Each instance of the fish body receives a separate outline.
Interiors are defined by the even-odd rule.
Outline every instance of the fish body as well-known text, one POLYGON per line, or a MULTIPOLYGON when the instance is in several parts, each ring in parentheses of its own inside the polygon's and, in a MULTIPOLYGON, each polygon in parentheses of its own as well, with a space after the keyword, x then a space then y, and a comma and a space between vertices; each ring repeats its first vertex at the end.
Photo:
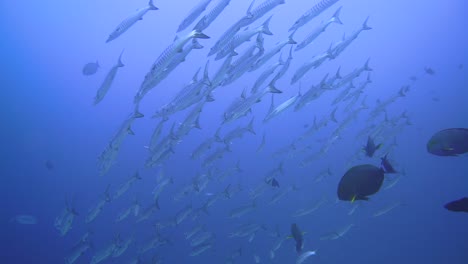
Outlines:
POLYGON ((373 214, 373 217, 378 217, 388 213, 389 212, 402 204, 401 202, 397 202, 393 204, 391 204, 391 205, 384 208, 380 210, 373 214))
POLYGON ((134 102, 137 103, 154 87, 161 81, 160 75, 164 74, 164 73, 177 56, 183 49, 186 43, 193 39, 207 39, 210 37, 197 30, 194 30, 184 37, 176 38, 158 57, 151 67, 149 72, 146 75, 143 82, 140 87, 140 89, 135 97, 134 102))
POLYGON ((238 127, 229 132, 223 137, 222 141, 226 144, 231 144, 233 140, 237 138, 241 138, 244 134, 248 132, 254 135, 256 135, 256 134, 253 128, 253 123, 254 119, 251 119, 251 120, 247 126, 245 127, 238 127))
POLYGON ((208 243, 204 243, 196 246, 191 249, 190 256, 197 256, 211 248, 212 248, 213 244, 209 242, 208 243))
POLYGON ((262 86, 266 79, 274 73, 276 69, 284 64, 280 56, 280 60, 276 63, 274 63, 272 64, 261 73, 255 82, 252 88, 251 87, 251 92, 252 94, 257 93, 259 88, 262 86))
POLYGON ((73 248, 69 256, 65 258, 65 263, 68 264, 72 264, 76 262, 81 256, 85 254, 87 250, 91 248, 91 244, 89 242, 81 241, 73 248))
POLYGON ((212 0, 201 0, 189 13, 186 18, 182 21, 178 28, 177 32, 183 31, 185 29, 196 20, 207 7, 211 1, 212 0))
POLYGON ((328 21, 324 23, 323 22, 306 36, 306 38, 296 46, 295 51, 301 50, 311 43, 328 28, 331 24, 335 23, 339 24, 343 24, 341 21, 339 17, 341 11, 341 7, 339 8, 338 8, 334 15, 328 21))
POLYGON ((134 175, 119 187, 115 193, 112 199, 116 199, 118 198, 128 191, 135 181, 140 180, 141 180, 141 177, 140 177, 138 172, 136 172, 135 175, 134 175))
POLYGON ((273 84, 274 83, 278 80, 282 78, 286 73, 290 67, 292 59, 293 59, 292 54, 293 46, 291 46, 288 57, 281 68, 276 74, 272 80, 273 84))
MULTIPOLYGON (((247 58, 239 64, 236 68, 232 68, 232 71, 230 71, 227 78, 223 81, 222 85, 225 86, 232 83, 242 76, 244 74, 249 71, 249 70, 252 66, 263 54, 264 52, 263 43, 262 41, 259 45, 257 41, 257 44, 255 45, 258 50, 251 56, 247 58)), ((261 36, 261 34, 258 35, 261 36)))
POLYGON ((322 0, 319 2, 310 9, 305 12, 293 25, 289 30, 290 31, 294 31, 303 26, 317 16, 334 4, 340 0, 322 0))
POLYGON ((28 225, 32 225, 37 224, 37 219, 35 216, 29 215, 17 215, 10 219, 10 222, 14 222, 19 224, 28 225))
POLYGON ((259 146, 257 147, 256 152, 258 153, 262 151, 266 143, 266 136, 265 132, 262 136, 262 140, 259 146))
POLYGON ((368 196, 372 195, 378 192, 383 183, 384 177, 384 170, 372 165, 367 164, 363 165, 360 165, 353 167, 347 171, 340 181, 338 187, 338 198, 345 201, 368 200, 368 196))
MULTIPOLYGON (((268 51, 255 63, 250 71, 254 71, 262 66, 274 56, 280 52, 286 45, 293 45, 298 43, 293 39, 294 32, 285 40, 277 43, 273 48, 268 51)), ((281 63, 282 66, 285 63, 281 63)))
POLYGON ((203 31, 211 25, 211 24, 222 12, 229 4, 231 0, 219 0, 217 4, 204 16, 198 21, 194 28, 194 30, 203 31))
POLYGON ((442 156, 457 156, 468 152, 468 128, 450 128, 448 129, 442 130, 434 134, 429 140, 427 144, 427 151, 433 155, 442 156))
POLYGON ((110 70, 106 76, 103 82, 98 90, 94 99, 94 105, 95 105, 102 101, 110 88, 117 74, 119 68, 124 67, 124 63, 123 65, 121 58, 122 58, 123 50, 118 59, 118 61, 110 70))
POLYGON ((295 248, 297 253, 301 253, 303 246, 303 234, 297 225, 298 224, 293 223, 291 226, 291 237, 295 240, 296 244, 295 248))
POLYGON ((301 95, 299 92, 298 94, 290 98, 281 104, 279 105, 267 114, 263 121, 264 123, 279 115, 288 109, 295 105, 295 104, 299 99, 301 95))
POLYGON ((314 100, 320 97, 326 90, 327 86, 325 81, 328 76, 329 75, 326 75, 319 85, 314 85, 301 96, 298 99, 296 105, 295 103, 294 111, 298 111, 308 105, 314 100))
POLYGON ((270 11, 279 5, 284 4, 286 0, 266 0, 251 11, 249 7, 249 11, 247 13, 247 17, 251 19, 249 21, 248 19, 249 24, 244 24, 244 26, 246 26, 252 23, 263 16, 270 11))
POLYGON ((340 55, 359 35, 362 31, 370 30, 373 28, 367 25, 367 23, 369 18, 368 16, 362 25, 362 27, 358 30, 356 31, 348 37, 343 39, 342 41, 337 43, 331 50, 329 53, 331 59, 334 59, 340 55))
POLYGON ((302 263, 311 256, 312 256, 316 255, 316 251, 307 251, 303 253, 297 258, 296 264, 300 264, 302 263))
POLYGON ((246 214, 255 210, 256 210, 256 204, 254 203, 251 204, 235 208, 230 211, 230 218, 239 218, 246 214))
POLYGON ((230 106, 224 114, 224 119, 223 123, 231 122, 244 116, 249 112, 252 106, 260 101, 262 97, 268 93, 280 93, 282 92, 274 87, 274 84, 270 84, 267 88, 254 94, 253 94, 246 98, 244 97, 237 100, 230 106))
POLYGON ((297 70, 296 71, 291 80, 291 84, 293 84, 300 80, 309 70, 318 68, 318 67, 328 59, 330 58, 330 54, 331 53, 327 52, 320 55, 313 57, 310 61, 305 63, 297 70))
POLYGON ((218 60, 223 58, 231 53, 239 46, 245 42, 250 40, 253 36, 261 33, 264 34, 269 35, 273 35, 269 28, 269 25, 271 18, 270 16, 261 26, 251 29, 247 29, 238 33, 232 37, 232 39, 226 44, 222 50, 220 50, 214 60, 218 60))
POLYGON ((219 135, 219 128, 214 136, 209 138, 204 141, 192 152, 191 157, 193 159, 198 159, 210 149, 211 149, 213 144, 216 142, 222 142, 222 140, 219 135))
POLYGON ((153 10, 158 10, 158 8, 153 4, 153 0, 150 0, 147 6, 139 9, 135 11, 135 13, 129 16, 120 23, 109 36, 105 43, 107 43, 117 38, 127 31, 127 30, 137 22, 143 19, 143 17, 148 11, 153 10))
POLYGON ((92 62, 85 64, 82 70, 82 74, 86 76, 94 75, 98 70, 100 66, 97 60, 96 62, 92 62))
POLYGON ((463 197, 463 198, 448 203, 443 207, 450 211, 457 212, 467 212, 468 214, 468 199, 467 197, 463 197))
POLYGON ((113 258, 117 258, 119 257, 126 252, 130 245, 134 242, 134 238, 132 237, 130 237, 130 238, 123 242, 120 241, 120 243, 116 244, 116 248, 113 250, 112 255, 113 258))
POLYGON ((214 234, 211 232, 207 231, 205 232, 199 233, 191 240, 190 245, 193 247, 197 247, 197 246, 202 244, 210 240, 214 239, 214 234))
POLYGON ((96 253, 91 260, 90 264, 97 264, 102 262, 109 258, 113 253, 116 248, 116 246, 115 242, 112 242, 111 244, 96 253))

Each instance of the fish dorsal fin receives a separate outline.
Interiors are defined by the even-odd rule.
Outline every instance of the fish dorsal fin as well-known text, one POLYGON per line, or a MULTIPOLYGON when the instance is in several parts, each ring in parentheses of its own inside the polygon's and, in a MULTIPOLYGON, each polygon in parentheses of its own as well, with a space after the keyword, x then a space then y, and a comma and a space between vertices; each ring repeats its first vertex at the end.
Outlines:
POLYGON ((247 18, 251 19, 252 17, 253 19, 253 14, 251 13, 253 6, 255 2, 255 0, 252 0, 252 1, 247 10, 246 14, 247 18))
POLYGON ((246 98, 246 89, 244 88, 241 94, 241 99, 245 100, 246 98))

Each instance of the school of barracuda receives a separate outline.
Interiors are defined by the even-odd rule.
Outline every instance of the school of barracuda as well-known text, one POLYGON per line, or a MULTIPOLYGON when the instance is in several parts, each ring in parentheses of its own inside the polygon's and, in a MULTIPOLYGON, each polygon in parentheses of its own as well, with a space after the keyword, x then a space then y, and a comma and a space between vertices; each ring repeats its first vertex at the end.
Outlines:
MULTIPOLYGON (((335 196, 324 193, 321 199, 313 200, 304 199, 295 203, 288 226, 273 225, 275 219, 255 218, 259 213, 277 212, 285 200, 308 194, 307 187, 295 184, 285 176, 289 168, 308 169, 315 185, 338 175, 343 170, 326 164, 326 156, 345 138, 353 138, 359 145, 342 165, 348 167, 358 161, 375 156, 379 158, 398 147, 396 140, 403 129, 412 124, 406 111, 396 116, 389 116, 386 111, 389 106, 405 98, 411 90, 410 84, 395 88, 394 96, 379 99, 372 107, 366 100, 366 92, 372 85, 372 61, 367 56, 355 62, 355 69, 347 72, 339 68, 322 77, 320 82, 309 84, 303 80, 327 61, 338 60, 351 44, 359 47, 360 35, 372 33, 372 18, 364 17, 352 32, 346 32, 341 39, 334 39, 327 50, 312 56, 305 52, 323 32, 337 30, 346 22, 341 16, 347 14, 346 6, 339 6, 339 0, 322 0, 312 4, 304 4, 306 10, 275 45, 266 45, 271 35, 283 35, 270 27, 270 22, 281 17, 280 7, 287 4, 287 0, 252 1, 234 24, 225 26, 225 32, 219 36, 209 36, 205 33, 229 5, 231 0, 201 0, 187 15, 177 28, 177 37, 160 54, 149 68, 135 92, 132 110, 122 123, 98 158, 99 175, 110 176, 119 156, 128 135, 139 134, 131 129, 135 122, 147 122, 150 116, 155 127, 146 147, 148 155, 143 167, 128 176, 127 180, 116 186, 109 185, 86 210, 76 211, 74 201, 67 201, 65 208, 56 218, 54 225, 60 236, 67 236, 75 225, 86 224, 91 231, 93 222, 102 215, 116 211, 111 224, 114 236, 98 243, 92 240, 101 230, 86 233, 72 245, 66 263, 76 263, 87 258, 92 263, 175 263, 165 261, 165 247, 176 247, 178 254, 194 258, 190 263, 198 263, 196 259, 216 252, 214 263, 285 263, 277 258, 285 252, 294 252, 286 263, 312 262, 315 255, 320 255, 317 243, 330 243, 359 231, 354 225, 352 217, 364 204, 358 201, 347 206, 348 223, 331 230, 314 226, 315 231, 324 230, 316 234, 308 234, 310 226, 295 223, 310 217, 322 208, 335 206, 335 196), (184 138, 195 129, 201 129, 200 120, 207 105, 216 104, 218 96, 223 96, 220 88, 238 83, 245 74, 256 74, 256 81, 245 86, 220 115, 219 127, 202 127, 210 135, 191 148, 190 158, 199 164, 199 171, 190 176, 191 180, 184 180, 165 169, 165 165, 185 142, 184 138), (286 146, 267 151, 269 134, 267 126, 281 115, 291 115, 311 108, 325 93, 333 98, 325 115, 319 116, 313 111, 306 123, 311 123, 286 146), (152 113, 141 113, 140 108, 149 92, 158 93, 158 85, 194 52, 208 54, 206 61, 198 62, 192 76, 186 77, 187 84, 169 101, 152 113), (244 137, 256 137, 258 146, 249 146, 252 153, 265 156, 276 164, 269 168, 259 167, 249 173, 242 168, 242 157, 235 145, 244 137), (144 239, 131 233, 119 231, 119 223, 136 226, 146 225, 147 233, 144 239), (152 185, 152 193, 138 194, 138 199, 129 194, 134 185, 152 185), (236 178, 245 173, 255 174, 255 183, 242 183, 236 178), (259 116, 258 109, 261 101, 271 102, 266 116, 259 116), (209 229, 213 221, 224 223, 228 228, 220 232, 209 229), (110 210, 116 200, 125 200, 126 207, 110 210), (226 156, 239 161, 228 166, 220 164, 226 156), (174 208, 172 217, 160 218, 161 211, 174 208), (256 242, 269 245, 269 251, 257 250, 256 242), (298 56, 305 57, 306 63, 298 66, 293 59, 298 56), (173 115, 183 110, 185 116, 182 120, 174 120, 173 115), (365 120, 366 127, 354 127, 358 118, 365 120), (203 42, 207 39, 217 40, 209 49, 203 42), (284 89, 295 91, 295 95, 282 97, 284 89), (327 128, 326 139, 315 136, 327 128), (234 129, 226 129, 231 123, 234 129)), ((107 43, 124 37, 136 22, 144 23, 143 17, 163 12, 150 0, 148 4, 127 17, 108 35, 107 43)), ((127 54, 123 49, 116 62, 109 70, 95 96, 94 104, 99 104, 110 93, 115 77, 120 74, 127 54)), ((370 216, 379 217, 399 208, 400 200, 390 204, 380 204, 381 209, 370 216)), ((390 190, 403 177, 401 173, 384 183, 384 190, 390 190)), ((88 65, 83 74, 90 75, 101 66, 97 63, 88 65)))

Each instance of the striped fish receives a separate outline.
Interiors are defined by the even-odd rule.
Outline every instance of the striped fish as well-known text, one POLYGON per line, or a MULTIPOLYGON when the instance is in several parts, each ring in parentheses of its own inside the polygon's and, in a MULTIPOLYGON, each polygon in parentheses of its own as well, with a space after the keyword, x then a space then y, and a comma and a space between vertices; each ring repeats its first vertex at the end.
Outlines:
POLYGON ((147 6, 139 9, 135 11, 135 13, 129 16, 121 22, 109 36, 106 42, 107 43, 117 38, 124 33, 132 26, 138 21, 143 19, 143 17, 148 11, 153 10, 158 10, 158 8, 153 4, 153 0, 150 0, 147 6))
POLYGON ((290 31, 294 31, 301 27, 320 14, 334 4, 340 0, 321 0, 320 2, 315 5, 300 17, 289 30, 290 31))

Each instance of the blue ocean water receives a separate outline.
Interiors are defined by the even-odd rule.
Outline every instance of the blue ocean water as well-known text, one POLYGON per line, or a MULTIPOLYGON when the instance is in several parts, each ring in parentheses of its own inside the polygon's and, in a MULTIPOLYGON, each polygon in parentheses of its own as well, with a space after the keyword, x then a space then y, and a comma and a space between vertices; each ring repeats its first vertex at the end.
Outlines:
MULTIPOLYGON (((451 127, 466 127, 468 123, 467 88, 468 39, 466 32, 468 3, 460 0, 400 1, 340 0, 297 31, 293 38, 299 42, 322 21, 327 21, 340 6, 343 25, 332 24, 309 46, 292 54, 291 67, 274 85, 283 92, 274 96, 275 106, 300 92, 303 96, 311 86, 318 85, 327 73, 330 79, 340 67, 342 77, 369 61, 371 83, 359 94, 355 105, 347 110, 349 99, 332 106, 332 102, 346 87, 329 89, 298 112, 292 108, 266 123, 262 122, 270 107, 270 93, 254 105, 246 116, 222 126, 223 114, 244 89, 248 91, 266 67, 278 61, 279 53, 258 70, 245 73, 232 84, 216 88, 212 95, 215 100, 204 105, 199 121, 201 129, 194 128, 175 145, 168 159, 150 169, 145 164, 150 155, 147 147, 154 129, 161 120, 150 117, 191 81, 196 70, 210 60, 209 75, 213 76, 224 60, 215 61, 208 52, 225 30, 246 14, 250 0, 232 1, 204 32, 211 39, 200 39, 203 49, 193 50, 182 63, 146 95, 138 106, 145 117, 136 119, 130 129, 136 134, 126 136, 119 148, 115 163, 105 175, 99 175, 98 158, 134 108, 133 99, 152 64, 177 35, 186 36, 199 18, 186 30, 176 34, 179 24, 199 1, 154 1, 159 10, 151 11, 116 40, 105 44, 108 36, 123 19, 148 1, 82 1, 74 3, 44 0, 39 2, 4 1, 0 3, 1 35, 2 128, 0 209, 0 263, 63 263, 86 232, 90 231, 89 248, 75 263, 86 263, 110 245, 133 238, 128 249, 120 256, 107 258, 101 263, 130 263, 138 258, 144 263, 251 263, 296 263, 295 239, 288 239, 291 224, 296 223, 304 233, 304 251, 317 250, 305 263, 468 263, 467 214, 448 212, 442 207, 445 203, 468 195, 467 157, 437 157, 426 152, 426 143, 434 132, 451 127), (387 149, 390 159, 400 174, 386 176, 383 188, 368 201, 345 202, 337 200, 337 184, 348 169, 357 164, 378 164, 387 149), (245 127, 253 117, 255 135, 248 133, 229 144, 230 150, 208 167, 203 167, 204 158, 224 145, 217 142, 201 159, 191 159, 190 155, 201 142, 214 135, 219 126, 221 137, 238 126, 245 127), (364 31, 338 56, 309 71, 298 83, 290 84, 291 77, 303 65, 360 28, 366 17, 371 30, 364 31), (116 224, 116 217, 137 199, 141 205, 140 214, 153 203, 153 192, 161 172, 172 180, 159 195, 159 208, 147 220, 136 223, 139 216, 132 215, 116 224), (107 187, 112 194, 137 171, 141 177, 120 197, 105 204, 101 213, 90 223, 85 222, 90 210, 103 199, 107 187), (196 256, 190 256, 193 248, 184 235, 199 224, 214 237, 205 244, 211 248, 196 256), (103 101, 93 106, 93 97, 123 49, 123 64, 103 101), (67 205, 77 211, 70 231, 62 237, 53 224, 67 205), (364 157, 362 150, 368 135, 375 135, 376 142, 384 144, 373 158, 364 157), (240 238, 228 236, 244 224, 259 224, 257 233, 240 238), (282 163, 285 172, 274 174, 281 186, 277 189, 265 183, 265 176, 282 163), (98 60, 101 67, 95 75, 85 77, 81 72, 84 64, 98 60), (253 210, 237 218, 229 217, 233 209, 255 203, 253 210), (171 225, 179 211, 191 205, 193 209, 179 225, 171 225), (12 220, 16 215, 32 215, 38 223, 29 225, 12 220), (196 209, 217 194, 220 198, 205 213, 196 209), (321 202, 318 208, 306 216, 294 217, 297 210, 311 208, 321 202), (140 250, 155 237, 162 243, 144 253, 140 250), (208 175, 206 188, 197 192, 199 175, 208 175), (328 121, 326 126, 313 130, 314 119, 328 121), (229 198, 223 193, 228 186, 239 191, 229 198), (375 213, 390 206, 396 207, 376 218, 375 213), (327 119, 336 106, 336 122, 327 119), (329 239, 347 227, 352 227, 336 239, 329 239), (404 98, 397 96, 401 88, 407 85, 404 98), (275 242, 282 239, 281 248, 273 250, 275 242), (388 102, 384 110, 377 112, 378 106, 388 102), (265 134, 265 147, 257 153, 265 134), (284 196, 277 202, 271 201, 283 192, 284 196), (185 187, 190 191, 178 199, 185 187), (434 75, 424 71, 428 67, 434 70, 434 75), (233 258, 239 248, 243 254, 233 258), (233 169, 238 161, 241 171, 233 169), (308 131, 313 132, 305 138, 300 138, 308 131), (388 189, 393 180, 399 181, 388 189)), ((271 36, 263 35, 266 52, 289 36, 288 30, 304 12, 320 2, 287 0, 250 25, 248 30, 259 26, 271 15, 271 36)), ((160 138, 169 135, 173 121, 178 127, 194 106, 170 116, 160 138)), ((367 79, 367 71, 352 82, 358 87, 367 79)), ((237 47, 238 58, 255 40, 237 47)), ((288 58, 289 44, 280 51, 283 59, 288 58)), ((202 16, 220 1, 212 0, 202 16)), ((253 9, 264 1, 256 0, 253 9)))

